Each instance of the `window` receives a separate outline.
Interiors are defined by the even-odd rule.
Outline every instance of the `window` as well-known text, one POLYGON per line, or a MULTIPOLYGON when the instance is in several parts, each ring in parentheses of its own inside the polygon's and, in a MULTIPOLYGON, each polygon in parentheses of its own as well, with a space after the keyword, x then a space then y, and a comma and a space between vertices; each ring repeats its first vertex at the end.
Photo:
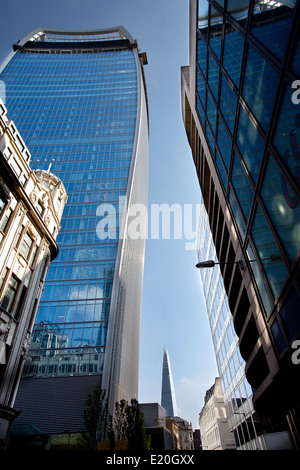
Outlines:
POLYGON ((0 216, 1 214, 3 209, 6 203, 5 198, 4 200, 3 196, 0 195, 0 216))
POLYGON ((280 76, 278 72, 251 46, 248 51, 247 60, 243 90, 243 97, 259 122, 265 131, 267 132, 269 125, 280 76))
POLYGON ((234 29, 232 25, 226 22, 225 29, 225 36, 224 51, 223 64, 237 88, 239 87, 240 75, 243 54, 244 42, 244 38, 234 29))
POLYGON ((237 97, 229 84, 222 74, 221 89, 220 108, 228 126, 231 132, 233 133, 234 127, 235 118, 235 114, 237 102, 237 97))
POLYGON ((260 41, 274 54, 278 57, 283 60, 288 40, 292 22, 296 3, 290 2, 268 2, 267 10, 263 9, 266 4, 264 0, 258 0, 255 4, 252 23, 251 34, 255 36, 260 41))
POLYGON ((33 245, 33 239, 27 232, 24 236, 20 249, 20 253, 27 261, 29 258, 30 252, 33 245))
POLYGON ((252 203, 253 195, 253 191, 250 184, 247 176, 243 166, 240 161, 239 157, 235 153, 234 158, 232 173, 232 182, 241 207, 246 220, 248 220, 252 203))
POLYGON ((288 271, 283 261, 277 258, 280 253, 279 249, 262 211, 258 205, 256 212, 251 233, 257 252, 274 296, 276 298, 280 291, 288 275, 288 271))
POLYGON ((9 162, 12 168, 15 172, 18 177, 20 177, 22 171, 20 167, 16 161, 14 157, 9 161, 11 162, 9 162))
POLYGON ((43 214, 44 208, 44 207, 41 201, 39 200, 36 207, 37 210, 40 214, 41 215, 43 214))
POLYGON ((274 159, 270 154, 261 192, 262 198, 281 241, 289 258, 292 262, 297 258, 300 248, 300 201, 288 183, 287 179, 281 171, 274 159))
POLYGON ((20 286, 20 281, 18 280, 13 276, 12 275, 5 290, 2 301, 1 302, 1 307, 9 313, 11 313, 17 294, 19 286, 20 286))
POLYGON ((263 140, 244 109, 241 106, 240 112, 238 128, 236 141, 244 161, 249 172, 254 182, 256 182, 263 154, 264 148, 264 142, 263 140))
POLYGON ((12 213, 13 212, 11 208, 9 207, 3 216, 3 217, 0 224, 0 230, 4 233, 7 226, 7 225, 12 213))

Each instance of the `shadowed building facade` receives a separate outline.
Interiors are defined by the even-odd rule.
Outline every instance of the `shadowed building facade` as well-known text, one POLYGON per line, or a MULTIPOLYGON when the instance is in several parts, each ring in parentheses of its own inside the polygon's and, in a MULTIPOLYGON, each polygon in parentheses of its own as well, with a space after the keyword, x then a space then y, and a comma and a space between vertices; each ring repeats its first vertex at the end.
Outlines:
POLYGON ((47 169, 51 162, 53 171, 64 183, 69 196, 58 237, 59 255, 51 267, 45 285, 33 332, 33 338, 16 403, 22 412, 18 420, 19 425, 33 424, 43 433, 79 432, 82 425, 82 411, 88 394, 101 387, 107 390, 111 409, 116 400, 137 398, 141 299, 142 291, 145 240, 126 236, 130 220, 127 212, 134 203, 147 204, 148 178, 148 110, 143 68, 146 58, 139 51, 137 42, 122 26, 105 30, 72 32, 38 29, 13 46, 14 50, 1 67, 0 79, 5 83, 6 103, 9 118, 15 121, 32 155, 32 168, 47 169))
POLYGON ((238 1, 230 0, 190 0, 190 59, 188 67, 182 67, 182 106, 183 118, 197 173, 220 267, 236 334, 239 338, 240 353, 245 363, 246 378, 253 388, 253 406, 260 413, 266 429, 272 432, 288 429, 295 445, 299 447, 299 395, 297 391, 300 369, 293 353, 300 336, 299 256, 300 240, 299 135, 299 109, 297 89, 300 72, 299 19, 299 2, 238 1))

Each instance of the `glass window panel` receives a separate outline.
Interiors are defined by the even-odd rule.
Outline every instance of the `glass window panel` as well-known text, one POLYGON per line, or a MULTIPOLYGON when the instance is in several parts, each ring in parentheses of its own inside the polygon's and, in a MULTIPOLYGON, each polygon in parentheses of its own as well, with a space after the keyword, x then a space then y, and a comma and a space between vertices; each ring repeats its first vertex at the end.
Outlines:
POLYGON ((219 153, 219 151, 217 151, 216 154, 216 164, 220 175, 221 181, 225 190, 226 190, 227 186, 227 174, 223 164, 222 159, 219 153))
POLYGON ((241 3, 242 2, 238 2, 235 0, 228 0, 227 3, 227 10, 235 20, 244 25, 248 16, 248 12, 249 0, 246 0, 241 3))
POLYGON ((268 315, 272 309, 273 301, 271 296, 263 273, 260 267, 260 264, 255 261, 256 257, 254 253, 254 249, 249 241, 247 249, 247 255, 250 262, 250 265, 255 278, 256 284, 258 288, 259 294, 263 303, 266 315, 268 315))
POLYGON ((217 139, 218 147, 219 149, 226 167, 227 171, 229 171, 230 162, 231 154, 232 142, 230 137, 223 123, 221 118, 219 116, 218 125, 218 141, 217 139))
POLYGON ((198 27, 203 35, 207 40, 208 37, 208 22, 209 4, 207 0, 198 0, 198 27))
POLYGON ((274 296, 276 298, 282 287, 288 274, 287 268, 281 259, 272 260, 273 257, 277 257, 279 254, 279 249, 260 207, 258 205, 251 232, 253 240, 255 246, 260 260, 274 296))
POLYGON ((275 55, 283 61, 286 49, 290 31, 292 24, 295 7, 295 2, 267 2, 264 0, 257 0, 255 4, 253 12, 251 33, 275 55))
POLYGON ((274 137, 273 142, 284 163, 290 171, 298 185, 300 185, 300 131, 299 133, 300 125, 300 119, 299 106, 295 105, 292 100, 294 91, 288 83, 285 88, 284 96, 274 137))
POLYGON ((27 233, 25 233, 20 249, 20 254, 26 259, 28 259, 31 248, 33 244, 33 240, 29 234, 27 233))
POLYGON ((237 101, 237 97, 230 86, 225 77, 222 74, 221 85, 221 89, 220 108, 228 126, 231 132, 233 133, 235 120, 235 116, 237 101))
POLYGON ((220 59, 222 33, 223 19, 222 15, 212 6, 211 5, 210 24, 210 37, 209 41, 210 45, 219 59, 220 59))
POLYGON ((216 117, 217 113, 216 110, 216 106, 210 94, 211 93, 207 93, 207 116, 213 133, 215 136, 216 130, 216 117))
POLYGON ((267 133, 269 125, 280 76, 278 72, 252 47, 249 47, 247 58, 246 69, 243 88, 243 96, 256 118, 267 133))
POLYGON ((209 86, 217 102, 218 96, 219 74, 219 67, 215 60, 213 58, 212 54, 209 54, 208 80, 209 86))
POLYGON ((295 289, 293 288, 280 312, 280 316, 284 325, 286 331, 288 335, 289 340, 291 340, 299 333, 300 329, 300 314, 299 310, 300 300, 299 296, 295 289))
POLYGON ((239 121, 238 125, 237 136, 237 144, 247 168, 254 182, 256 182, 258 175, 263 153, 264 147, 264 142, 254 125, 245 111, 241 106, 240 108, 239 121))
POLYGON ((253 190, 251 186, 248 178, 243 167, 237 154, 235 154, 234 157, 232 173, 232 183, 233 185, 244 215, 247 221, 249 216, 253 198, 253 190))
POLYGON ((277 349, 279 353, 281 353, 285 350, 287 346, 286 341, 284 337, 284 335, 278 321, 276 319, 271 326, 271 330, 277 349))
POLYGON ((226 22, 225 27, 225 36, 224 49, 223 64, 228 73, 233 81, 237 88, 239 87, 241 66, 243 57, 244 39, 239 32, 234 29, 232 25, 226 22))
POLYGON ((205 110, 205 101, 206 91, 205 82, 200 71, 199 71, 197 67, 197 91, 198 97, 200 100, 202 104, 202 106, 205 110))
POLYGON ((207 52, 207 47, 203 40, 200 38, 198 38, 197 45, 198 43, 197 56, 197 62, 201 69, 205 77, 206 77, 206 72, 207 52))
POLYGON ((20 283, 17 279, 12 276, 11 277, 3 295, 3 298, 1 302, 1 307, 5 310, 10 313, 12 311, 14 303, 18 290, 20 283))
POLYGON ((231 208, 233 212, 234 218, 236 222, 241 238, 244 239, 246 231, 246 228, 244 220, 242 216, 242 214, 235 196, 232 190, 230 188, 229 195, 229 201, 231 208))
POLYGON ((208 124, 206 126, 206 136, 211 149, 212 153, 214 153, 215 140, 208 124))
POLYGON ((291 66, 291 68, 298 77, 300 76, 300 35, 298 31, 298 37, 296 46, 293 60, 291 66))
POLYGON ((261 192, 263 198, 264 204, 268 210, 269 215, 273 223, 281 241, 290 260, 293 261, 297 258, 300 248, 300 200, 293 192, 285 177, 280 170, 273 157, 270 154, 265 175, 261 192))

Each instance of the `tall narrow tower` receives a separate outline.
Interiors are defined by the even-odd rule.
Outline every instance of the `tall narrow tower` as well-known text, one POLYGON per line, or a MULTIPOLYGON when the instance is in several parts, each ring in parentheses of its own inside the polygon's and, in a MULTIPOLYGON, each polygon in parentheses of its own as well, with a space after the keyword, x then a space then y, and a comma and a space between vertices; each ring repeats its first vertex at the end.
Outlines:
POLYGON ((137 43, 122 26, 98 31, 59 31, 40 28, 13 46, 14 50, 0 69, 0 79, 5 83, 8 117, 16 123, 32 155, 32 167, 46 170, 51 162, 53 171, 62 180, 69 196, 61 224, 62 228, 58 238, 59 254, 47 277, 33 332, 30 350, 16 403, 21 413, 20 424, 33 424, 43 432, 50 434, 60 433, 67 429, 74 433, 82 429, 82 411, 88 394, 101 387, 108 392, 111 407, 121 399, 137 398, 140 321, 145 239, 126 236, 129 220, 128 209, 135 203, 147 205, 148 169, 148 110, 143 68, 144 62, 137 43))
POLYGON ((162 386, 161 401, 161 405, 166 411, 166 416, 171 417, 178 416, 178 411, 177 406, 174 386, 171 368, 170 364, 169 355, 167 349, 164 349, 163 361, 162 376, 162 386))

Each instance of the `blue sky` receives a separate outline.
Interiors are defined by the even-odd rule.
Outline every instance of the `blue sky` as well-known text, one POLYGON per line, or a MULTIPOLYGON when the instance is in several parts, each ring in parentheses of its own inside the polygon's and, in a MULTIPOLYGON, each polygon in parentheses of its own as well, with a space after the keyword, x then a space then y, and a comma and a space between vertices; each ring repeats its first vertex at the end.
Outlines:
MULTIPOLYGON (((80 30, 98 29, 123 25, 138 42, 141 51, 147 52, 148 64, 145 68, 150 114, 150 130, 149 153, 150 160, 149 183, 149 209, 151 204, 200 204, 201 195, 191 154, 187 141, 181 115, 180 78, 180 67, 189 63, 189 0, 183 0, 71 0, 26 0, 28 1, 3 2, 1 6, 0 64, 12 50, 12 45, 36 28, 41 26, 55 29, 80 30)), ((198 416, 203 404, 205 392, 212 385, 217 374, 216 364, 205 306, 203 299, 199 272, 195 269, 196 253, 185 249, 185 240, 155 240, 147 239, 146 246, 140 349, 140 371, 139 402, 160 402, 163 352, 165 346, 169 353, 178 407, 182 418, 192 422, 194 428, 198 428, 198 416)))

